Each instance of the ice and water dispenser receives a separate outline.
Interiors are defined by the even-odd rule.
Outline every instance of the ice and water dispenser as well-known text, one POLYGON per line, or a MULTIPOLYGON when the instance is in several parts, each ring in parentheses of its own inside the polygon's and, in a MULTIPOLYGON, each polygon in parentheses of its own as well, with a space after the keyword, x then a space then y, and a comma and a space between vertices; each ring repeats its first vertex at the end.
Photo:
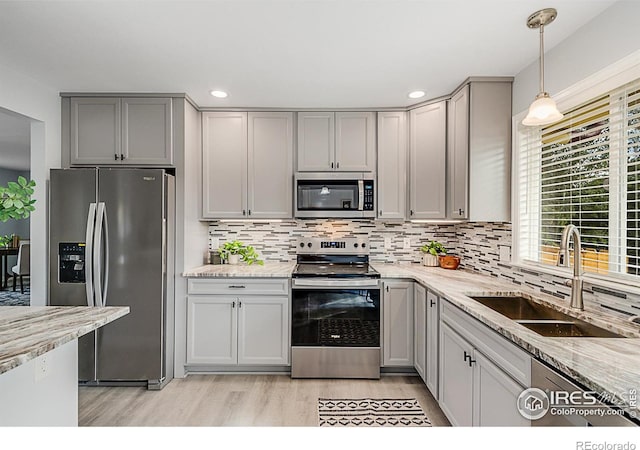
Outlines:
POLYGON ((59 243, 59 274, 58 278, 60 283, 83 283, 86 281, 85 276, 85 243, 59 243))

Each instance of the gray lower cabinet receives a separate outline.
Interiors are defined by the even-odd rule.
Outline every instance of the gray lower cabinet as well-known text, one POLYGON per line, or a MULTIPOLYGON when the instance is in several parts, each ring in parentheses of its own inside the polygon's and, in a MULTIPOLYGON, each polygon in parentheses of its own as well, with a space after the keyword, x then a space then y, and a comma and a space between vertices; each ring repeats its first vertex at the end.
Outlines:
POLYGON ((172 99, 160 97, 73 97, 63 99, 63 103, 70 101, 69 115, 63 114, 63 127, 69 130, 70 165, 94 165, 169 166, 173 164, 172 125, 172 99))
POLYGON ((187 312, 187 365, 224 366, 234 365, 255 366, 280 366, 289 364, 290 342, 288 281, 278 279, 190 279, 188 283, 187 312))
POLYGON ((529 426, 530 422, 520 415, 516 407, 518 395, 530 384, 530 355, 519 348, 448 302, 441 299, 439 373, 439 404, 453 425, 460 426, 529 426))
POLYGON ((407 167, 407 142, 406 111, 394 111, 390 112, 378 112, 377 138, 378 160, 377 182, 378 219, 406 219, 406 205, 407 179, 406 175, 407 167))
POLYGON ((420 284, 414 282, 414 367, 424 382, 426 383, 426 369, 427 363, 426 358, 427 330, 427 314, 426 310, 427 306, 427 290, 420 284))
POLYGON ((426 341, 425 382, 428 388, 437 401, 439 395, 438 391, 439 363, 439 304, 440 300, 438 296, 431 291, 427 291, 426 306, 426 341))
POLYGON ((409 219, 440 219, 446 217, 446 157, 447 153, 446 142, 446 101, 442 101, 411 110, 410 115, 410 140, 409 144, 410 152, 409 177, 409 219))
POLYGON ((236 219, 240 218, 273 219, 284 219, 293 217, 292 203, 293 187, 293 113, 283 112, 205 112, 202 117, 203 123, 203 175, 202 218, 207 219, 236 219))
POLYGON ((383 297, 382 314, 383 318, 382 335, 382 348, 383 366, 395 366, 412 367, 414 363, 414 321, 413 282, 406 281, 383 280, 383 297))

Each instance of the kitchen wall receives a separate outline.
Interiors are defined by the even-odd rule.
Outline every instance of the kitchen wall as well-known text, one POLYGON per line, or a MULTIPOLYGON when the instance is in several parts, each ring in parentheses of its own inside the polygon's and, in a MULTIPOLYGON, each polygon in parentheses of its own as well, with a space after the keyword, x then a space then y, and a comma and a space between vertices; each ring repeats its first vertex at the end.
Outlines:
POLYGON ((336 220, 313 219, 271 223, 224 223, 214 222, 209 225, 209 243, 214 238, 218 238, 221 244, 227 240, 237 239, 254 246, 263 259, 270 261, 294 261, 296 252, 295 241, 305 238, 347 238, 368 237, 370 246, 370 260, 380 262, 419 263, 422 257, 419 247, 433 240, 438 240, 451 249, 456 247, 455 225, 438 225, 416 224, 408 222, 386 223, 370 220, 336 220), (391 248, 385 250, 385 238, 391 239, 391 248), (404 248, 404 238, 410 238, 410 249, 404 248))
POLYGON ((60 167, 61 155, 61 122, 60 101, 58 92, 17 69, 8 61, 0 60, 0 87, 0 107, 19 113, 33 119, 31 126, 31 177, 37 182, 34 195, 36 209, 30 218, 31 254, 31 306, 46 305, 47 283, 47 198, 46 194, 49 169, 53 167, 60 167))

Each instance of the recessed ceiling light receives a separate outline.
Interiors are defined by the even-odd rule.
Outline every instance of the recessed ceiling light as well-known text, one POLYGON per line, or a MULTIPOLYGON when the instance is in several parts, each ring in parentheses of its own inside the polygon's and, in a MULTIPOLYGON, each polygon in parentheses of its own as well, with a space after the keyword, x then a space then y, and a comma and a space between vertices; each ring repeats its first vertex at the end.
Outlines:
POLYGON ((218 90, 213 90, 210 92, 212 96, 219 98, 225 98, 229 95, 226 92, 218 90))
POLYGON ((424 95, 425 97, 425 92, 421 90, 415 90, 417 91, 413 91, 408 94, 408 97, 413 99, 422 98, 424 95))

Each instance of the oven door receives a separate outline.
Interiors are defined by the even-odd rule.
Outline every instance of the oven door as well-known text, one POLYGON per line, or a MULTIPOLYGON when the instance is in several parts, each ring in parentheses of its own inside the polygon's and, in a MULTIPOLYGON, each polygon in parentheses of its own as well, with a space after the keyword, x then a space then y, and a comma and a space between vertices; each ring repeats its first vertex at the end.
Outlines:
POLYGON ((379 279, 349 279, 343 280, 308 278, 294 278, 292 289, 292 346, 315 347, 380 347, 380 328, 381 308, 379 279))

